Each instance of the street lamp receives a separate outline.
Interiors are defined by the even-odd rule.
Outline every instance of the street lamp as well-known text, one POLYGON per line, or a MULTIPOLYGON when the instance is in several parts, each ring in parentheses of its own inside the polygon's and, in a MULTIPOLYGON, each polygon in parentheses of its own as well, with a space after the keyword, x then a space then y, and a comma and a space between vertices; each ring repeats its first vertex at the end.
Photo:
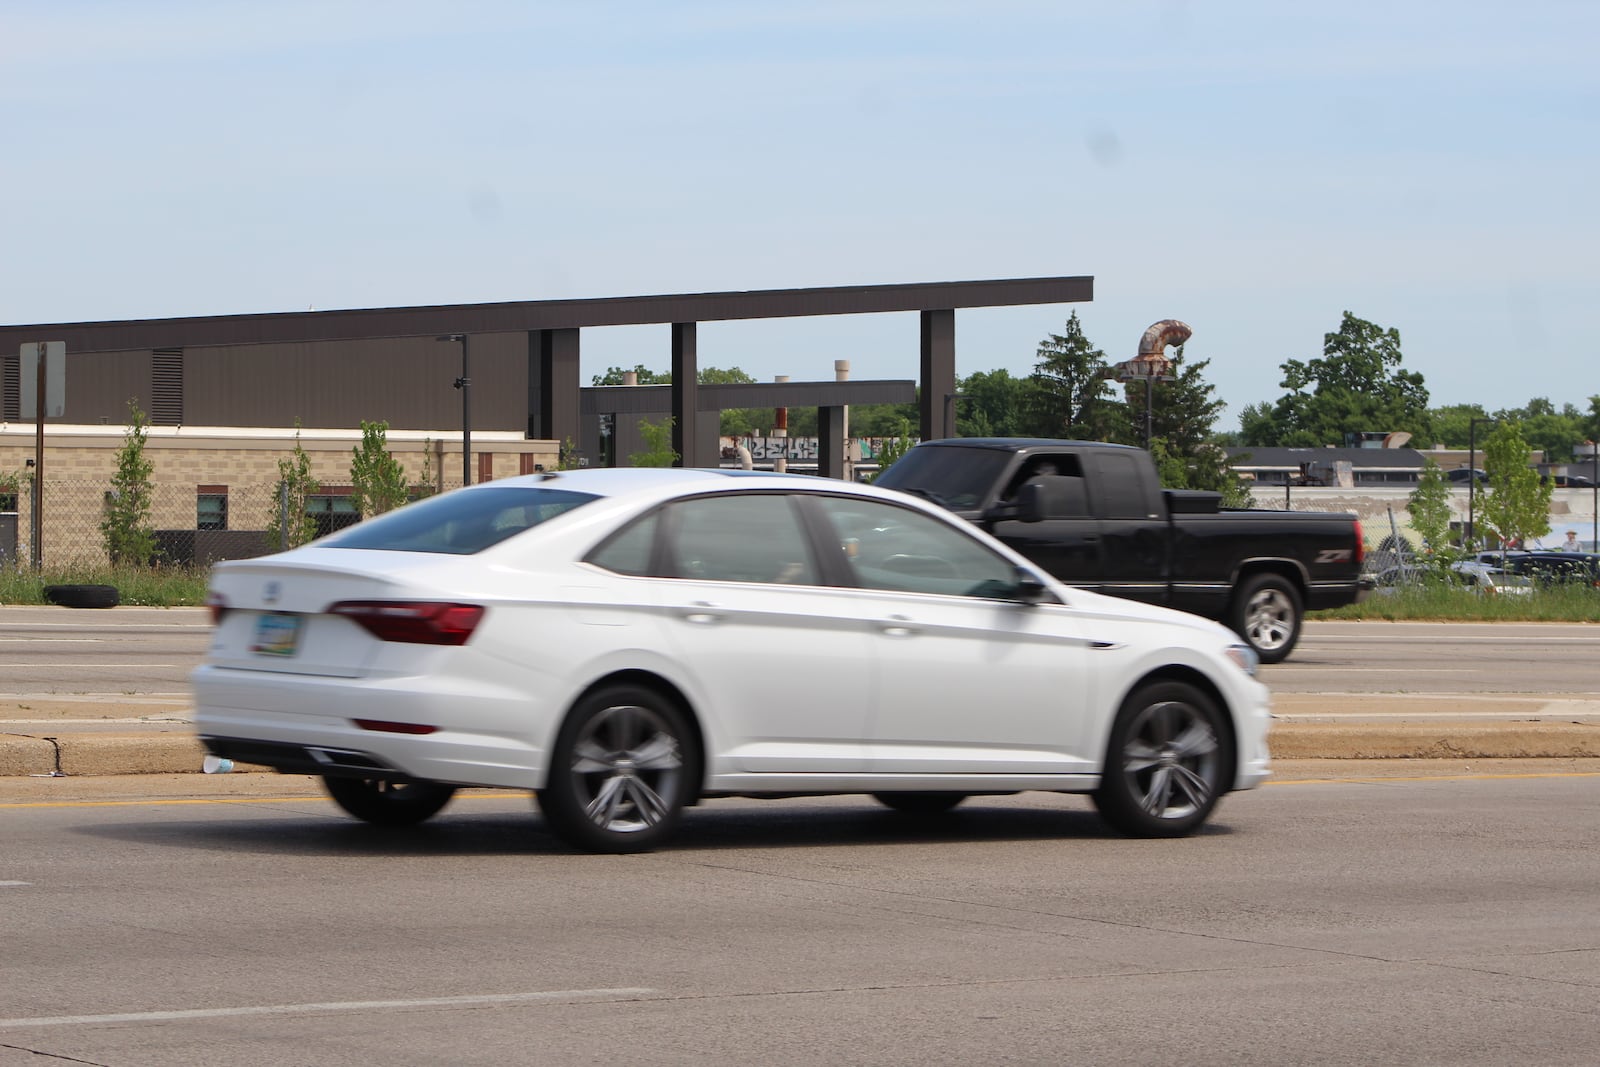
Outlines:
POLYGON ((465 332, 436 336, 435 341, 451 341, 460 343, 462 355, 462 374, 454 380, 453 386, 462 392, 463 460, 463 486, 472 485, 471 467, 471 445, 470 394, 471 380, 469 374, 469 365, 470 346, 469 337, 465 332))
POLYGON ((1468 474, 1469 508, 1467 531, 1472 551, 1476 552, 1480 543, 1475 526, 1475 490, 1478 479, 1475 458, 1476 453, 1475 440, 1476 425, 1480 423, 1497 424, 1497 419, 1486 417, 1470 417, 1469 422, 1469 457, 1468 474))

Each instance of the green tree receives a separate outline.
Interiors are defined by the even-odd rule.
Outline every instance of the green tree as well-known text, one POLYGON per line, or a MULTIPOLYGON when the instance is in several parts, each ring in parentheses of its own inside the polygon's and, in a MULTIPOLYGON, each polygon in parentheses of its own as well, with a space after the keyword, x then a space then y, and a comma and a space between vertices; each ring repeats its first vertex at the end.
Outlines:
POLYGON ((1550 532, 1549 514, 1554 481, 1540 478, 1529 464, 1531 451, 1516 420, 1507 420, 1498 424, 1484 444, 1484 469, 1488 477, 1486 492, 1477 501, 1476 516, 1502 544, 1520 543, 1527 544, 1550 532))
POLYGON ((436 477, 433 465, 433 443, 431 438, 425 438, 418 481, 410 487, 409 498, 415 500, 433 496, 436 492, 436 477))
POLYGON ((145 454, 148 432, 148 417, 132 398, 128 403, 129 420, 123 443, 117 454, 117 463, 100 528, 105 549, 112 565, 129 564, 143 566, 148 564, 155 551, 155 536, 148 519, 153 505, 153 487, 151 481, 154 464, 145 454))
POLYGON ((1419 441, 1429 438, 1428 395, 1422 374, 1403 371, 1400 334, 1395 328, 1385 329, 1345 311, 1338 332, 1325 334, 1322 358, 1308 361, 1290 360, 1281 365, 1284 376, 1280 385, 1289 391, 1274 404, 1267 419, 1259 409, 1247 408, 1241 423, 1246 446, 1318 447, 1343 444, 1346 433, 1365 431, 1410 431, 1419 441))
POLYGON ((1089 342, 1074 310, 1069 317, 1063 334, 1052 334, 1039 344, 1025 421, 1026 435, 1097 441, 1128 441, 1131 433, 1126 405, 1115 400, 1107 376, 1109 366, 1104 353, 1089 342))
POLYGON ((958 390, 966 399, 957 401, 956 418, 958 436, 966 437, 1011 437, 1024 435, 1032 385, 1030 379, 1013 377, 1005 368, 987 372, 975 372, 959 382, 958 390))
MULTIPOLYGON (((651 370, 642 364, 636 364, 631 370, 637 377, 637 385, 652 385, 671 384, 671 372, 659 372, 651 370)), ((613 366, 608 368, 604 374, 592 377, 592 386, 621 386, 624 382, 624 375, 629 369, 613 366)))
POLYGON ((1466 449, 1472 441, 1470 430, 1470 419, 1487 420, 1489 413, 1479 404, 1455 404, 1430 409, 1429 416, 1432 432, 1429 443, 1438 443, 1452 449, 1466 449))
POLYGON ((310 459, 300 443, 300 420, 296 419, 295 443, 292 454, 278 461, 279 480, 275 485, 265 526, 265 540, 270 548, 295 548, 313 539, 316 533, 316 522, 308 512, 308 500, 320 487, 320 482, 310 474, 310 459))
POLYGON ((386 436, 388 425, 386 421, 369 422, 361 420, 362 442, 352 450, 351 479, 351 502, 364 520, 406 504, 409 494, 404 468, 387 449, 386 436))
POLYGON ((1408 506, 1412 527, 1422 539, 1426 556, 1423 562, 1441 579, 1447 574, 1449 565, 1460 555, 1452 546, 1450 536, 1451 507, 1449 482, 1439 467, 1430 459, 1426 459, 1416 489, 1409 495, 1408 506))
POLYGON ((674 419, 669 416, 656 423, 646 419, 639 420, 638 427, 647 447, 642 451, 631 453, 628 458, 629 465, 635 467, 672 467, 680 457, 671 444, 674 419))
POLYGON ((871 476, 874 481, 913 446, 915 438, 912 432, 910 419, 902 418, 893 434, 880 437, 877 453, 878 470, 871 476))

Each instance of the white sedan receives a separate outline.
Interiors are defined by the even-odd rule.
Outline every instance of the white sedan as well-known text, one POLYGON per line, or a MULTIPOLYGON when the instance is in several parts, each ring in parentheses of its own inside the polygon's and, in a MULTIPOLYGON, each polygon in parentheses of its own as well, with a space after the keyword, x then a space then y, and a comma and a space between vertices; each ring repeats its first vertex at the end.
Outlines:
POLYGON ((688 469, 596 469, 507 478, 424 500, 281 555, 217 564, 209 597, 217 627, 206 660, 193 674, 199 734, 213 755, 321 777, 332 798, 353 816, 385 826, 417 823, 439 811, 461 785, 533 789, 550 828, 575 847, 615 853, 647 849, 663 841, 702 797, 866 793, 896 811, 932 816, 971 796, 1034 790, 1090 794, 1109 823, 1134 836, 1180 836, 1200 826, 1224 791, 1253 787, 1267 777, 1269 705, 1253 652, 1222 626, 1185 614, 1065 588, 977 529, 920 500, 891 491, 812 477, 688 469))

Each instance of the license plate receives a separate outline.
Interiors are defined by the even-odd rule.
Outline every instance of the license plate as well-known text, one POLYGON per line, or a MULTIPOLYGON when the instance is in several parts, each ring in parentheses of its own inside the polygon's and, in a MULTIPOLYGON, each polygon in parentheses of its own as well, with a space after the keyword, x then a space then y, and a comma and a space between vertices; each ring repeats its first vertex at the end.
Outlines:
POLYGON ((254 640, 249 651, 264 655, 288 657, 296 653, 302 622, 301 616, 275 613, 258 616, 255 628, 254 640))

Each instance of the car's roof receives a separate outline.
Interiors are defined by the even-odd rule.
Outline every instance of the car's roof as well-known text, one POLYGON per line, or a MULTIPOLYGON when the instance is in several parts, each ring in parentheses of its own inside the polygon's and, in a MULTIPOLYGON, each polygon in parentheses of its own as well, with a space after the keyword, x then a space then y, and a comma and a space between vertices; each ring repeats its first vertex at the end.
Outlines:
POLYGON ((634 467, 602 468, 596 467, 518 476, 480 483, 464 491, 479 491, 495 487, 533 487, 563 490, 605 498, 625 497, 663 499, 689 494, 736 490, 809 491, 905 500, 901 494, 857 483, 811 475, 710 468, 646 468, 634 467))

